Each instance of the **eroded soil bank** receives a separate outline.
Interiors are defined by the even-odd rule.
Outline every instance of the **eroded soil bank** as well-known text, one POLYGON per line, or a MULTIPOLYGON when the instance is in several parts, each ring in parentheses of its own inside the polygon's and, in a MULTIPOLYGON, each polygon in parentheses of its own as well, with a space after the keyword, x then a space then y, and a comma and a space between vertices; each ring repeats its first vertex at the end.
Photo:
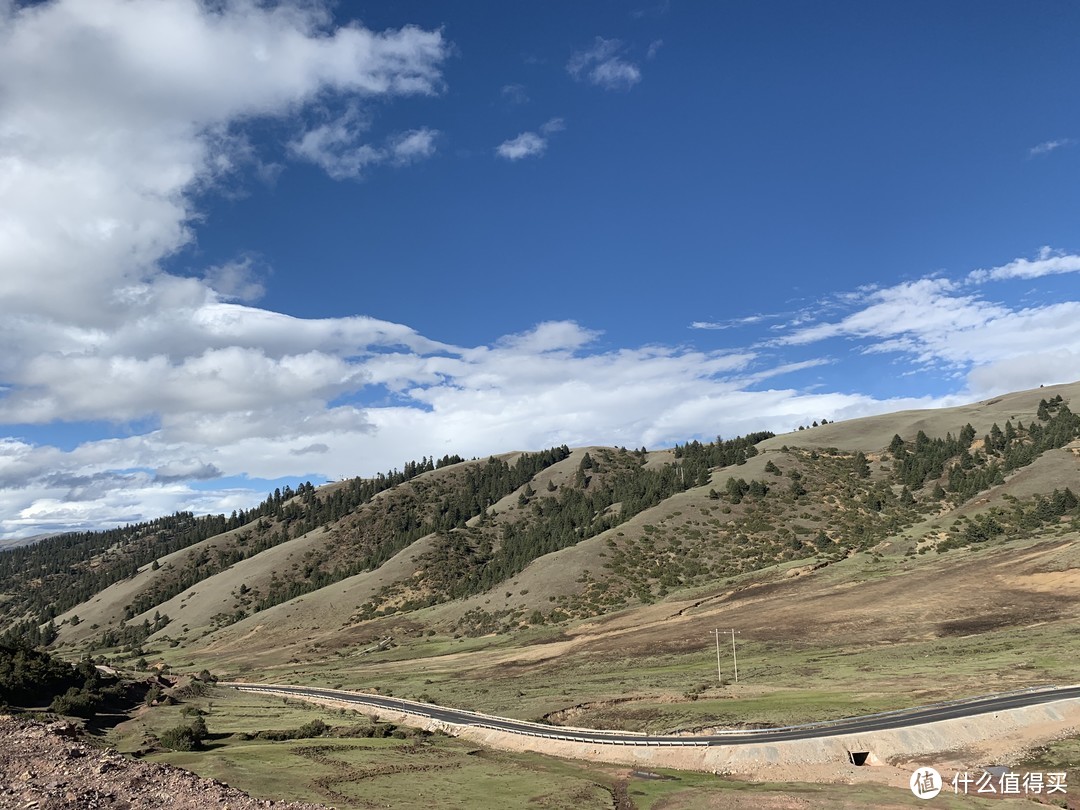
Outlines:
MULTIPOLYGON (((1080 699, 1068 699, 1036 706, 1005 710, 967 718, 938 721, 902 729, 833 736, 809 740, 733 746, 691 746, 681 747, 609 745, 547 739, 493 730, 445 723, 414 714, 364 707, 363 712, 384 721, 447 733, 502 750, 536 752, 564 758, 635 766, 701 771, 761 781, 870 782, 906 788, 914 767, 930 763, 943 772, 978 771, 984 767, 1018 762, 1024 752, 1060 738, 1080 733, 1080 699), (868 755, 862 767, 852 763, 850 752, 868 755)), ((310 699, 324 706, 357 710, 356 704, 310 699)))

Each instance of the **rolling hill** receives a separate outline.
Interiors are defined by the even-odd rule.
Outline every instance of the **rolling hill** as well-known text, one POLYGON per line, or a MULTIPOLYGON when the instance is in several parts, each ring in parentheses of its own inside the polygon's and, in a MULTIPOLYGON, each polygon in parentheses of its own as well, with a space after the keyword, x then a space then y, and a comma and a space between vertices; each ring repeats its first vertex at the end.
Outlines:
MULTIPOLYGON (((956 648, 994 637, 1025 665, 1038 655, 1018 634, 1045 641, 1049 633, 1075 631, 1069 607, 1080 597, 1076 537, 1080 519, 1080 421, 1069 408, 1080 392, 1078 383, 1012 394, 958 408, 905 412, 821 425, 781 436, 763 434, 659 450, 595 447, 508 453, 487 459, 422 460, 381 476, 275 493, 251 513, 211 519, 181 515, 103 535, 54 537, 0 555, 1 613, 11 632, 37 633, 59 651, 129 666, 141 659, 241 676, 388 685, 532 716, 559 717, 567 702, 617 700, 630 688, 596 674, 613 661, 656 659, 661 670, 709 652, 711 627, 739 625, 748 644, 796 659, 806 678, 822 669, 813 659, 842 648, 873 658, 860 682, 879 697, 898 686, 875 662, 926 647, 927 668, 915 679, 928 695, 946 642, 956 648), (525 672, 540 693, 535 702, 516 700, 508 685, 525 672), (537 682, 561 683, 563 699, 537 682), (429 675, 417 680, 417 661, 429 675)), ((1000 662, 975 655, 951 687, 975 693, 1000 662)), ((1005 686, 1061 676, 1060 660, 1000 673, 1005 686)), ((608 706, 594 719, 634 726, 629 705, 622 714, 608 706)), ((649 697, 687 693, 658 675, 649 697)), ((770 684, 790 690, 796 681, 786 672, 770 684)), ((722 713, 704 713, 699 724, 717 722, 722 713)))

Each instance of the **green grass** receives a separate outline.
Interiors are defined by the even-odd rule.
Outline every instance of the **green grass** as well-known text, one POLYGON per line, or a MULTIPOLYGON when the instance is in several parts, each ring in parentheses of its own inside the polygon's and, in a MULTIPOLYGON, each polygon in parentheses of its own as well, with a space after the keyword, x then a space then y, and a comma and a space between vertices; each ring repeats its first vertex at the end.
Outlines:
MULTIPOLYGON (((969 591, 983 588, 985 566, 1010 574, 1068 569, 1076 561, 1076 548, 1056 541, 1025 540, 998 547, 906 559, 892 552, 880 560, 859 556, 821 570, 799 588, 766 586, 766 596, 719 602, 726 612, 717 619, 715 599, 691 609, 687 601, 711 598, 718 589, 699 589, 678 596, 685 601, 626 611, 601 620, 474 638, 454 638, 414 628, 394 635, 397 647, 367 656, 327 654, 297 663, 250 667, 253 680, 363 689, 531 720, 560 711, 552 720, 570 725, 664 732, 720 726, 785 725, 883 711, 1040 684, 1080 682, 1075 656, 1080 618, 1066 608, 1046 622, 1024 617, 998 629, 941 635, 944 622, 999 615, 994 606, 1016 601, 1008 581, 985 607, 972 600, 956 611, 949 591, 959 570, 969 591), (738 638, 740 684, 731 684, 729 649, 722 650, 723 685, 718 684, 711 628, 728 626, 727 617, 747 631, 738 638), (872 614, 874 588, 902 596, 923 585, 907 615, 872 614), (1040 556, 1020 570, 1001 562, 1029 552, 1040 556), (647 624, 681 611, 683 625, 647 624), (803 632, 804 617, 820 619, 817 632, 803 632), (592 633, 594 641, 566 648, 581 633, 592 633), (739 616, 757 621, 758 633, 739 623, 739 616)), ((346 780, 342 775, 368 772, 376 763, 401 760, 400 741, 342 740, 284 743, 244 743, 233 736, 209 753, 192 757, 208 774, 242 787, 279 789, 280 771, 296 771, 322 783, 285 795, 312 798, 346 808, 363 800, 356 785, 381 791, 406 808, 431 799, 394 773, 346 780), (314 761, 302 749, 312 745, 343 746, 314 761), (260 776, 264 759, 275 773, 260 776)), ((627 769, 561 762, 536 755, 476 753, 456 740, 436 739, 410 759, 424 765, 425 783, 437 784, 451 806, 469 806, 473 791, 543 806, 611 804, 611 793, 627 769), (555 764, 568 786, 565 792, 551 792, 555 764)), ((334 726, 354 722, 319 708, 283 704, 280 698, 217 698, 206 720, 212 732, 294 728, 318 716, 334 726)), ((707 807, 721 784, 712 777, 683 773, 678 780, 630 779, 627 789, 637 807, 707 807)), ((874 793, 884 787, 764 786, 761 796, 798 795, 811 808, 875 806, 887 800, 896 806, 920 806, 906 791, 874 793)), ((222 671, 216 658, 166 648, 163 655, 186 670, 222 671)), ((1076 760, 1075 748, 1049 746, 1045 769, 1060 770, 1076 760)), ((175 708, 161 711, 163 729, 180 722, 175 708)), ((737 587, 764 578, 759 574, 733 579, 737 587)), ((732 797, 756 789, 734 782, 732 797)))
MULTIPOLYGON (((341 810, 386 806, 409 810, 432 807, 502 810, 507 807, 534 807, 549 810, 609 810, 616 790, 621 789, 639 810, 747 807, 792 799, 808 810, 854 809, 875 806, 922 807, 906 790, 870 785, 777 784, 738 781, 705 774, 658 769, 631 772, 624 767, 563 760, 534 754, 497 752, 441 735, 414 739, 322 738, 278 742, 240 739, 240 733, 296 727, 317 717, 332 726, 354 725, 365 720, 355 713, 337 711, 295 701, 217 688, 184 704, 202 709, 212 736, 206 751, 158 753, 147 758, 175 765, 238 787, 259 798, 301 800, 331 804, 341 810)), ((181 706, 152 708, 112 732, 112 740, 121 750, 134 751, 147 733, 157 733, 184 720, 181 706)), ((973 799, 964 801, 942 795, 934 805, 945 808, 1003 806, 973 799)))
MULTIPOLYGON (((807 639, 804 643, 739 641, 740 684, 717 685, 715 658, 709 651, 651 656, 620 657, 613 654, 580 654, 503 670, 470 662, 439 660, 446 652, 497 650, 513 646, 518 640, 507 637, 468 640, 459 646, 454 639, 408 640, 384 659, 369 658, 361 665, 347 658, 262 671, 260 680, 371 690, 416 699, 425 696, 440 704, 533 720, 569 706, 636 697, 633 715, 628 704, 605 707, 596 719, 587 713, 571 722, 576 725, 602 725, 652 731, 716 724, 786 725, 908 707, 936 701, 1049 683, 1065 684, 1079 681, 1074 652, 1080 631, 1080 618, 1027 628, 1008 628, 972 636, 847 647, 834 638, 807 639), (698 693, 694 702, 681 701, 686 693, 698 693)), ((188 655, 185 661, 195 669, 214 664, 188 655)), ((725 655, 725 682, 731 677, 725 655)))
MULTIPOLYGON (((409 642, 395 650, 397 660, 412 657, 412 666, 403 669, 386 660, 369 660, 362 668, 334 659, 304 666, 277 669, 263 673, 264 679, 281 682, 372 689, 404 697, 429 696, 441 704, 531 719, 571 705, 636 696, 682 695, 709 685, 694 703, 667 705, 672 722, 790 724, 912 706, 936 700, 1010 689, 1033 684, 1076 682, 1075 645, 1067 641, 1080 635, 1080 619, 1027 628, 1010 628, 972 636, 848 648, 827 637, 801 643, 740 641, 740 685, 718 686, 714 658, 705 652, 622 658, 611 655, 581 655, 520 667, 511 673, 438 660, 440 653, 457 646, 449 641, 431 644, 409 642)), ((510 639, 487 639, 487 649, 499 649, 510 639)), ((606 713, 618 725, 618 711, 606 713)), ((724 660, 725 681, 731 679, 724 660)), ((482 646, 471 640, 474 651, 482 646)))
POLYGON ((1067 781, 1070 793, 1075 793, 1080 786, 1080 734, 1052 742, 1029 752, 1017 769, 1025 772, 1040 771, 1064 771, 1068 774, 1067 781))
MULTIPOLYGON (((277 742, 241 739, 241 733, 297 728, 317 718, 333 728, 368 724, 364 715, 216 686, 181 705, 154 707, 110 733, 121 751, 132 752, 143 746, 148 734, 157 734, 186 720, 185 706, 201 710, 212 735, 205 752, 152 754, 149 758, 166 762, 236 786, 260 798, 310 800, 347 810, 382 804, 405 810, 433 807, 496 809, 529 806, 583 810, 612 807, 612 793, 621 788, 639 810, 691 810, 695 808, 743 808, 789 800, 808 810, 924 806, 905 790, 869 784, 837 785, 759 783, 720 779, 710 774, 651 769, 658 779, 620 767, 565 760, 535 754, 498 752, 439 734, 411 739, 323 738, 277 742)), ((710 714, 723 714, 728 704, 740 703, 758 717, 786 711, 784 706, 814 704, 813 711, 820 713, 844 706, 805 688, 772 694, 747 694, 740 698, 704 698, 675 707, 710 714)), ((1080 739, 1055 743, 1029 763, 1047 770, 1080 757, 1080 739)), ((943 796, 933 801, 939 808, 1001 807, 973 798, 943 796)), ((660 703, 641 707, 670 712, 673 706, 660 703)), ((653 672, 664 671, 660 661, 650 661, 646 668, 653 672)), ((1014 801, 1004 807, 1031 806, 1014 801)), ((860 711, 881 706, 865 704, 860 711)))
POLYGON ((876 807, 928 807, 961 810, 968 808, 1000 809, 1005 808, 1034 808, 1046 806, 1023 800, 997 800, 952 795, 942 791, 929 805, 926 800, 918 799, 907 790, 871 784, 836 785, 830 784, 744 782, 676 772, 656 771, 657 775, 674 776, 675 781, 632 778, 629 785, 629 797, 640 810, 658 810, 670 808, 681 810, 712 810, 716 808, 797 807, 801 810, 863 810, 876 807))
POLYGON ((261 798, 290 798, 331 803, 340 808, 379 806, 422 807, 502 808, 526 803, 555 808, 609 808, 612 795, 603 785, 589 779, 584 769, 574 775, 560 773, 556 779, 545 762, 526 762, 526 758, 481 751, 453 739, 439 738, 418 745, 400 740, 343 740, 319 739, 289 742, 226 743, 206 753, 171 754, 153 757, 242 788, 261 798))
MULTIPOLYGON (((541 807, 606 808, 611 806, 610 780, 601 769, 595 772, 543 757, 492 752, 442 735, 404 739, 339 738, 329 737, 289 741, 243 740, 240 734, 295 728, 317 717, 332 726, 353 726, 367 721, 355 712, 341 712, 300 702, 216 688, 203 697, 190 699, 184 704, 202 710, 211 735, 205 751, 156 753, 147 758, 176 765, 241 788, 260 798, 289 798, 332 803, 339 808, 368 807, 370 802, 398 807, 504 807, 535 799, 541 807)), ((185 720, 181 706, 152 708, 112 732, 112 740, 122 752, 140 749, 148 734, 157 734, 185 720)))

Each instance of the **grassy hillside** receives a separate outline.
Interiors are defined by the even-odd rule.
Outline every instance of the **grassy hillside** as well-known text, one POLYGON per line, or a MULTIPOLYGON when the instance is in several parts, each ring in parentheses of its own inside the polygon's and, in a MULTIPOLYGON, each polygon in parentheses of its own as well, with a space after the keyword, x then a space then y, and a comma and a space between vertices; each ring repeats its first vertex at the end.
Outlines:
MULTIPOLYGON (((662 732, 784 725, 1038 685, 1080 682, 1075 653, 1080 626, 1080 422, 1070 409, 1080 391, 1078 384, 1022 392, 958 408, 906 412, 813 427, 782 436, 687 444, 659 451, 598 447, 510 453, 490 459, 417 462, 382 476, 278 493, 250 514, 206 519, 178 516, 96 537, 51 538, 2 561, 0 611, 11 635, 33 636, 67 658, 88 655, 123 669, 158 666, 235 678, 363 689, 551 723, 662 732), (47 593, 69 586, 79 597, 50 602, 47 593), (730 653, 732 629, 738 652, 738 683, 730 653)), ((360 807, 370 800, 425 807, 431 796, 413 796, 411 774, 424 773, 432 791, 470 803, 479 789, 501 806, 529 797, 541 806, 608 806, 624 794, 640 806, 706 806, 721 783, 728 792, 751 788, 698 775, 653 782, 616 769, 486 752, 447 739, 249 739, 254 732, 292 727, 319 715, 335 726, 360 721, 220 689, 200 704, 214 738, 207 752, 152 754, 272 797, 309 798, 360 807)), ((125 750, 176 724, 180 707, 156 707, 115 732, 125 750)), ((833 786, 795 791, 813 806, 864 806, 871 796, 833 786)), ((1066 739, 1030 755, 1062 769, 1079 742, 1066 739)), ((761 785, 752 800, 791 797, 791 787, 761 785)), ((871 803, 907 800, 907 791, 882 788, 871 803)))
MULTIPOLYGON (((850 709, 852 682, 867 683, 870 707, 914 699, 897 695, 901 681, 884 677, 880 662, 922 657, 928 666, 908 672, 929 696, 946 651, 992 635, 1025 665, 997 677, 1004 685, 1070 677, 1065 661, 1035 651, 1035 640, 1071 630, 1068 607, 1078 595, 1074 542, 1080 513, 1080 422, 1068 406, 1080 387, 1076 384, 1014 394, 960 408, 907 412, 830 424, 781 436, 682 445, 662 452, 596 447, 525 453, 437 466, 426 459, 401 473, 272 496, 254 516, 237 516, 233 527, 154 558, 140 533, 141 565, 55 617, 57 647, 129 666, 138 659, 258 677, 381 686, 516 714, 557 717, 569 704, 616 701, 597 717, 634 726, 627 689, 664 704, 687 694, 708 695, 710 627, 739 625, 748 648, 790 665, 754 675, 774 704, 762 723, 789 711, 833 713, 842 709, 774 696, 829 673, 837 700, 850 709), (818 660, 840 654, 860 664, 829 671, 818 660), (533 683, 537 701, 521 700, 506 684, 533 683), (933 598, 934 587, 948 592, 948 601, 933 598), (980 587, 978 570, 994 587, 980 587), (616 661, 624 677, 610 677, 616 661)), ((973 643, 958 685, 981 692, 1000 657, 981 658, 973 643)), ((665 722, 721 723, 727 709, 695 698, 690 714, 658 712, 665 722)), ((8 622, 28 605, 24 579, 9 579, 8 622)), ((124 551, 123 538, 84 564, 100 568, 102 556, 124 551)))

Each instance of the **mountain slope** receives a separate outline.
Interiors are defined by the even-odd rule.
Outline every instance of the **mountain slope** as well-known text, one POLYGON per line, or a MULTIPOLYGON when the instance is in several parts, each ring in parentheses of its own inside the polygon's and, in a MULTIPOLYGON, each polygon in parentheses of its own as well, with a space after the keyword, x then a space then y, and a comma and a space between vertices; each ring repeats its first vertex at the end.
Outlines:
POLYGON ((687 445, 651 452, 596 447, 521 453, 463 463, 425 461, 370 482, 354 480, 272 497, 254 518, 166 555, 57 616, 59 645, 135 658, 143 644, 164 650, 201 650, 238 666, 318 659, 331 649, 347 656, 388 635, 511 633, 648 605, 692 588, 727 588, 757 571, 781 570, 797 563, 818 572, 864 554, 904 556, 1031 537, 1055 537, 1076 523, 1075 491, 1080 491, 1080 422, 1067 407, 1080 383, 1017 393, 951 409, 903 412, 816 427, 781 436, 687 445))

